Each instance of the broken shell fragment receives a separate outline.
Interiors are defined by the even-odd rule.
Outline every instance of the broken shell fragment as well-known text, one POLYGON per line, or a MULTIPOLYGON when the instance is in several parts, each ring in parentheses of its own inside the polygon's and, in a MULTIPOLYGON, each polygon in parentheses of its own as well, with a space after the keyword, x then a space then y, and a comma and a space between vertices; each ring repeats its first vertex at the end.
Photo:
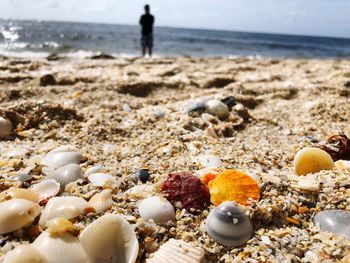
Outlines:
POLYGON ((119 182, 116 180, 117 179, 110 174, 100 173, 95 173, 88 176, 89 181, 91 182, 93 186, 105 188, 114 189, 119 187, 119 182))
POLYGON ((46 224, 47 228, 46 231, 51 235, 56 235, 68 232, 73 232, 75 229, 74 224, 70 221, 64 218, 56 218, 49 220, 46 224))
POLYGON ((47 176, 46 179, 53 179, 60 184, 60 189, 61 193, 65 189, 66 185, 79 179, 83 179, 82 170, 79 165, 75 164, 69 164, 64 166, 63 166, 53 171, 53 173, 47 176))
POLYGON ((53 179, 48 179, 46 180, 40 182, 40 183, 33 185, 34 186, 30 189, 35 192, 39 195, 39 202, 41 202, 55 196, 59 193, 60 189, 60 184, 58 183, 53 179))
POLYGON ((28 200, 34 202, 38 202, 39 198, 39 196, 36 192, 29 189, 19 188, 13 188, 15 187, 8 189, 0 193, 0 202, 12 199, 23 199, 28 200))
POLYGON ((4 139, 8 137, 12 134, 12 125, 11 121, 2 117, 0 117, 0 139, 4 139))
POLYGON ((345 170, 350 169, 350 161, 346 160, 339 160, 334 163, 336 168, 339 170, 345 170))
POLYGON ((143 184, 141 185, 137 185, 127 190, 125 193, 132 198, 138 199, 142 199, 153 196, 156 192, 156 190, 154 186, 152 185, 143 184))
POLYGON ((49 200, 43 211, 39 221, 39 225, 43 228, 46 226, 46 222, 51 219, 55 218, 59 218, 72 219, 79 216, 79 215, 86 214, 88 211, 89 206, 87 201, 82 198, 74 196, 66 196, 64 197, 55 197, 49 200))
POLYGON ((329 170, 333 168, 334 164, 331 156, 326 152, 318 148, 311 147, 307 147, 302 149, 295 155, 294 160, 294 168, 297 175, 305 175, 309 173, 316 173, 322 170, 329 170))
POLYGON ((81 160, 82 156, 79 152, 53 152, 55 153, 50 153, 43 158, 40 163, 44 166, 47 166, 53 169, 56 169, 63 166, 70 164, 79 164, 80 160, 81 160))
POLYGON ((174 221, 175 219, 175 212, 174 208, 171 203, 164 198, 156 196, 155 196, 142 200, 139 206, 139 212, 142 218, 146 220, 150 220, 151 219, 156 223, 160 224, 164 224, 168 222, 169 221, 174 221))
POLYGON ((35 218, 39 215, 40 211, 40 206, 36 203, 23 199, 14 199, 6 201, 0 203, 0 235, 14 231, 23 227, 33 222, 35 218))
POLYGON ((321 230, 325 231, 330 232, 337 235, 341 235, 349 239, 350 239, 350 227, 349 229, 350 221, 350 212, 341 210, 326 210, 317 213, 314 218, 314 221, 315 225, 319 226, 321 230))
POLYGON ((146 260, 146 263, 162 263, 166 262, 189 263, 203 263, 205 254, 204 250, 201 248, 193 245, 182 240, 171 239, 165 243, 160 247, 158 251, 156 251, 152 257, 146 260))
POLYGON ((104 212, 105 211, 111 208, 113 204, 112 193, 113 192, 109 189, 108 189, 103 190, 103 191, 92 196, 88 203, 89 203, 90 206, 95 209, 96 213, 104 212))
POLYGON ((260 197, 260 190, 258 185, 256 181, 250 176, 240 171, 236 170, 226 170, 221 173, 213 180, 208 183, 211 197, 211 201, 214 205, 218 205, 225 201, 234 201, 241 204, 245 205, 249 205, 254 202, 258 201, 260 197))
POLYGON ((134 263, 137 259, 139 248, 138 240, 134 231, 130 224, 120 216, 113 214, 107 214, 95 220, 95 221, 84 229, 80 235, 79 239, 88 257, 88 262, 107 262, 130 263, 134 263))
POLYGON ((228 247, 240 246, 247 242, 251 237, 253 232, 253 228, 249 218, 234 202, 229 201, 225 201, 218 206, 213 209, 209 214, 206 221, 206 228, 208 235, 212 238, 218 243, 228 247))
POLYGON ((18 246, 14 249, 5 255, 3 263, 19 263, 23 262, 38 263, 48 263, 48 261, 46 257, 36 249, 32 246, 27 244, 23 244, 18 246))
POLYGON ((32 246, 42 253, 46 257, 50 263, 86 263, 87 261, 86 253, 84 251, 81 245, 78 241, 76 237, 68 233, 63 233, 59 235, 51 235, 45 231, 40 234, 32 244, 32 246))

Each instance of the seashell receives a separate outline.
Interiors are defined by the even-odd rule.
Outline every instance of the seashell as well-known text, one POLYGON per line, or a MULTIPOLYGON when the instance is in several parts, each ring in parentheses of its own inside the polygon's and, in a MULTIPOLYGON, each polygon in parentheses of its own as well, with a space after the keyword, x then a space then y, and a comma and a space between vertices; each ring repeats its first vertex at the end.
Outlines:
POLYGON ((156 192, 156 190, 154 186, 152 185, 142 184, 144 185, 137 185, 127 190, 125 193, 131 197, 137 199, 142 199, 153 196, 156 192))
POLYGON ((213 124, 217 124, 218 123, 218 119, 214 116, 210 114, 206 113, 202 113, 204 114, 201 114, 201 118, 205 124, 209 125, 208 126, 213 124))
POLYGON ((0 202, 12 199, 23 199, 28 200, 34 202, 38 202, 39 198, 39 194, 29 189, 19 188, 12 187, 12 188, 6 190, 0 193, 0 202))
POLYGON ((85 171, 84 176, 84 177, 88 177, 90 175, 95 173, 99 173, 103 171, 104 169, 104 167, 99 165, 97 165, 92 167, 91 167, 85 171))
POLYGON ((162 263, 166 262, 187 263, 204 263, 205 252, 202 248, 195 246, 182 240, 171 239, 165 243, 154 253, 153 257, 147 259, 145 263, 162 263))
POLYGON ((136 177, 138 181, 139 179, 142 183, 146 183, 150 178, 150 176, 149 169, 141 169, 136 172, 136 177))
POLYGON ((75 229, 74 224, 70 221, 64 218, 56 218, 49 220, 46 224, 47 228, 46 231, 51 235, 57 235, 68 232, 73 232, 75 229))
POLYGON ((14 231, 23 227, 33 222, 35 218, 40 214, 40 208, 38 204, 24 199, 13 199, 6 201, 0 203, 0 235, 14 231))
POLYGON ((350 169, 350 161, 346 160, 339 160, 334 163, 335 167, 339 170, 345 170, 350 169))
POLYGON ((79 179, 83 179, 82 172, 82 170, 79 165, 75 164, 68 164, 57 169, 50 175, 45 178, 49 179, 53 179, 60 184, 60 191, 64 191, 65 188, 68 183, 73 182, 79 179))
POLYGON ((10 180, 24 182, 31 181, 29 180, 33 179, 33 176, 27 173, 20 173, 10 178, 10 180))
POLYGON ((32 246, 43 254, 47 258, 50 263, 87 263, 87 257, 81 245, 78 241, 76 237, 68 233, 63 233, 59 235, 51 235, 45 231, 40 234, 32 244, 32 246))
POLYGON ((143 219, 148 220, 152 219, 155 223, 160 224, 164 224, 168 222, 169 221, 174 221, 175 219, 175 212, 174 208, 171 203, 164 198, 156 196, 155 196, 144 199, 141 202, 138 209, 140 214, 143 219))
POLYGON ((20 158, 25 156, 28 152, 28 150, 23 148, 9 148, 11 149, 7 149, 3 151, 2 150, 1 156, 4 158, 20 158))
POLYGON ((240 246, 247 242, 251 237, 253 232, 253 228, 249 218, 244 212, 244 211, 237 206, 234 202, 229 201, 225 201, 218 206, 213 209, 209 214, 206 220, 206 230, 209 236, 215 240, 218 243, 228 247, 233 247, 240 246))
POLYGON ((96 213, 104 212, 105 211, 109 209, 110 209, 114 202, 113 203, 112 194, 112 190, 108 189, 106 189, 99 193, 98 193, 91 197, 91 198, 88 203, 89 203, 90 206, 95 209, 96 213))
POLYGON ((79 216, 79 215, 86 214, 88 211, 89 206, 87 201, 82 198, 74 196, 66 196, 64 197, 55 197, 49 200, 43 211, 39 221, 39 225, 43 228, 46 226, 46 222, 51 219, 55 218, 59 218, 72 219, 79 216))
POLYGON ((226 104, 217 99, 210 99, 206 104, 206 108, 207 112, 220 118, 221 119, 223 119, 229 116, 229 110, 226 104))
POLYGON ((82 156, 79 152, 55 152, 47 155, 40 161, 41 165, 51 167, 49 168, 55 169, 72 163, 79 164, 80 160, 81 160, 82 156))
POLYGON ((315 216, 313 220, 315 224, 315 225, 319 226, 321 230, 325 231, 330 232, 337 235, 341 235, 349 239, 350 239, 350 212, 341 210, 327 210, 319 212, 315 215, 315 216))
POLYGON ((297 175, 305 175, 309 173, 316 173, 322 170, 329 170, 333 168, 334 164, 334 163, 331 156, 326 152, 318 148, 310 147, 306 147, 301 150, 295 155, 294 160, 294 168, 297 175))
POLYGON ((57 147, 51 150, 48 154, 63 152, 76 152, 79 150, 73 145, 64 145, 57 147))
POLYGON ((16 248, 9 252, 5 255, 3 263, 19 263, 23 262, 38 263, 48 263, 48 261, 46 257, 35 248, 32 246, 27 244, 23 244, 16 247, 16 248))
POLYGON ((120 216, 113 214, 106 214, 96 220, 84 229, 80 235, 79 239, 88 257, 89 262, 107 262, 130 263, 134 263, 137 259, 139 248, 138 240, 134 231, 130 224, 120 216))
POLYGON ((39 194, 39 202, 41 202, 55 196, 59 193, 60 189, 60 184, 55 181, 56 180, 50 179, 48 179, 32 186, 31 190, 39 194))
POLYGON ((338 135, 333 135, 327 139, 327 142, 319 146, 319 148, 327 152, 332 158, 335 161, 342 159, 346 159, 350 157, 350 139, 344 134, 336 134, 338 135))
POLYGON ((219 168, 223 165, 221 161, 217 156, 213 155, 203 155, 198 158, 199 163, 204 167, 219 168))
POLYGON ((11 121, 2 117, 0 117, 0 138, 4 139, 8 137, 12 134, 12 129, 13 129, 11 121))
POLYGON ((197 213, 202 211, 209 206, 210 202, 210 197, 209 192, 207 186, 202 183, 198 178, 188 173, 170 173, 167 179, 161 187, 161 191, 170 202, 181 202, 182 206, 188 211, 193 213, 197 213))
POLYGON ((214 205, 218 205, 225 201, 235 201, 238 203, 245 205, 249 205, 254 201, 258 201, 260 197, 260 191, 259 187, 254 179, 250 176, 240 171, 236 170, 226 170, 221 173, 213 180, 209 182, 209 189, 211 197, 211 201, 214 205))
POLYGON ((91 182, 93 186, 113 189, 118 188, 120 184, 119 183, 116 179, 116 178, 111 175, 112 174, 99 173, 95 173, 88 176, 89 181, 91 182))

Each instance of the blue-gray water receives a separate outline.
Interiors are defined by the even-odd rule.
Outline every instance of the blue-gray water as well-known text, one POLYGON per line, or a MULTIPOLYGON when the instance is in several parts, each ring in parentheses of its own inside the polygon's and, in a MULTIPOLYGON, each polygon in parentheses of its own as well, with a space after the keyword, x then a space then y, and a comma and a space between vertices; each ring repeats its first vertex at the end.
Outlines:
MULTIPOLYGON (((160 56, 167 55, 218 56, 250 56, 275 57, 340 58, 350 58, 350 39, 282 35, 234 32, 226 31, 190 29, 159 27, 155 27, 155 54, 160 56)), ((50 53, 62 53, 70 55, 85 56, 99 51, 119 55, 140 55, 140 28, 135 26, 104 24, 34 21, 0 20, 0 54, 22 56, 44 56, 50 53)))

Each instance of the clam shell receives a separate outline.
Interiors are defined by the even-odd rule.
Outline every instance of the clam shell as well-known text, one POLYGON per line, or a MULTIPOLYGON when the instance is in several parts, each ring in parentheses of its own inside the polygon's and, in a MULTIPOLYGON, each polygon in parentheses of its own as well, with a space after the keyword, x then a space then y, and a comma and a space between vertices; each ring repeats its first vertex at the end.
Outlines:
POLYGON ((10 180, 18 181, 23 182, 29 181, 29 180, 33 179, 33 176, 29 175, 31 174, 25 173, 20 173, 10 178, 10 180))
POLYGON ((237 170, 226 170, 221 173, 213 180, 209 181, 209 189, 211 197, 211 201, 214 205, 218 205, 224 201, 235 201, 241 204, 248 205, 259 200, 260 196, 260 190, 258 185, 256 181, 249 175, 237 170))
POLYGON ((206 230, 209 236, 215 240, 218 243, 228 247, 239 246, 244 244, 251 238, 253 231, 252 225, 248 216, 233 202, 225 201, 218 206, 213 209, 209 214, 206 221, 206 230))
POLYGON ((48 263, 48 261, 46 257, 35 248, 34 247, 30 245, 24 244, 25 245, 20 245, 11 251, 7 253, 4 259, 3 263, 19 263, 23 262, 38 263, 48 263))
POLYGON ((39 202, 43 201, 55 196, 59 193, 60 188, 60 184, 55 181, 56 180, 50 179, 48 179, 32 186, 31 190, 39 194, 39 202))
POLYGON ((297 175, 305 175, 309 173, 316 173, 322 170, 329 170, 333 168, 334 167, 334 163, 331 156, 325 151, 322 150, 318 148, 310 147, 305 147, 296 154, 294 158, 294 168, 297 175))
POLYGON ((9 137, 12 133, 12 125, 11 121, 2 117, 0 117, 0 138, 4 139, 5 138, 9 137))
POLYGON ((40 206, 36 203, 23 199, 14 199, 6 201, 0 203, 0 235, 14 231, 23 227, 33 222, 35 218, 39 215, 40 211, 40 206))
POLYGON ((103 171, 104 169, 104 167, 100 165, 96 165, 96 166, 91 167, 85 171, 84 176, 84 177, 88 177, 90 175, 95 173, 99 173, 103 171))
POLYGON ((199 247, 197 247, 192 244, 185 242, 182 240, 171 239, 165 243, 160 247, 158 251, 154 253, 153 257, 146 260, 146 263, 164 263, 168 262, 185 263, 204 263, 205 261, 204 257, 205 253, 203 249, 199 247))
POLYGON ((15 187, 8 189, 0 193, 0 202, 12 199, 23 199, 28 200, 34 202, 38 202, 39 200, 39 194, 29 189, 17 188, 13 188, 15 187))
POLYGON ((39 221, 39 225, 43 228, 46 226, 46 222, 51 219, 55 218, 59 218, 72 219, 86 213, 89 207, 88 202, 82 198, 73 196, 67 196, 63 197, 55 197, 50 199, 42 213, 39 221))
POLYGON ((76 152, 79 150, 73 145, 64 145, 57 147, 51 150, 48 154, 63 152, 76 152))
POLYGON ((79 238, 81 244, 88 256, 88 262, 104 262, 133 263, 136 261, 138 255, 139 247, 138 241, 135 233, 130 224, 120 216, 113 214, 107 214, 95 220, 95 221, 84 229, 79 238))
POLYGON ((105 211, 109 209, 113 205, 112 192, 110 189, 106 189, 99 193, 98 193, 91 197, 91 198, 88 203, 89 203, 90 206, 95 209, 96 213, 104 212, 105 211))
POLYGON ((42 253, 46 257, 50 263, 86 263, 87 261, 86 253, 84 251, 81 245, 78 241, 76 237, 68 233, 64 233, 59 235, 51 235, 45 231, 39 235, 37 239, 32 243, 32 246, 42 253))
POLYGON ((175 219, 175 212, 174 208, 171 203, 164 198, 156 196, 155 196, 142 200, 139 206, 139 212, 142 218, 146 220, 150 220, 151 219, 156 223, 160 224, 164 224, 168 222, 169 221, 174 221, 175 219))
POLYGON ((206 104, 206 106, 207 112, 220 118, 221 119, 222 119, 226 118, 229 114, 229 110, 226 104, 217 99, 210 99, 206 104))
POLYGON ((83 179, 82 170, 79 165, 75 164, 68 164, 57 169, 50 175, 49 175, 45 178, 49 179, 53 179, 59 183, 60 185, 60 191, 64 191, 66 185, 79 179, 83 179))
POLYGON ((95 173, 88 176, 89 181, 91 182, 93 186, 99 187, 106 188, 114 189, 119 187, 119 182, 116 180, 117 179, 110 174, 100 173, 95 173))
POLYGON ((314 221, 315 225, 319 226, 321 230, 325 231, 330 232, 337 235, 341 235, 349 239, 350 239, 350 212, 341 210, 326 210, 317 213, 314 218, 314 221))
POLYGON ((40 161, 41 165, 50 167, 51 168, 56 169, 63 166, 70 164, 79 164, 80 160, 81 160, 82 156, 79 152, 55 152, 47 155, 40 161))

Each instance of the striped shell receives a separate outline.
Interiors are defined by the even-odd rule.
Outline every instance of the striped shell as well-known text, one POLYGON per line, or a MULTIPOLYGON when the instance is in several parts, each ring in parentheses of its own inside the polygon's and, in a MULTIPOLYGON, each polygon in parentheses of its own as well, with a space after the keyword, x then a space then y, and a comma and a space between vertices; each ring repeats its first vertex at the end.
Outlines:
POLYGON ((204 259, 205 253, 203 249, 195 246, 182 240, 171 239, 165 243, 160 247, 158 251, 156 251, 152 257, 146 260, 146 263, 164 263, 168 262, 185 263, 205 263, 204 259))
POLYGON ((92 196, 88 203, 89 203, 90 206, 95 209, 96 213, 104 212, 105 211, 109 209, 110 209, 114 202, 113 203, 112 194, 112 190, 108 189, 103 190, 103 191, 92 196))

